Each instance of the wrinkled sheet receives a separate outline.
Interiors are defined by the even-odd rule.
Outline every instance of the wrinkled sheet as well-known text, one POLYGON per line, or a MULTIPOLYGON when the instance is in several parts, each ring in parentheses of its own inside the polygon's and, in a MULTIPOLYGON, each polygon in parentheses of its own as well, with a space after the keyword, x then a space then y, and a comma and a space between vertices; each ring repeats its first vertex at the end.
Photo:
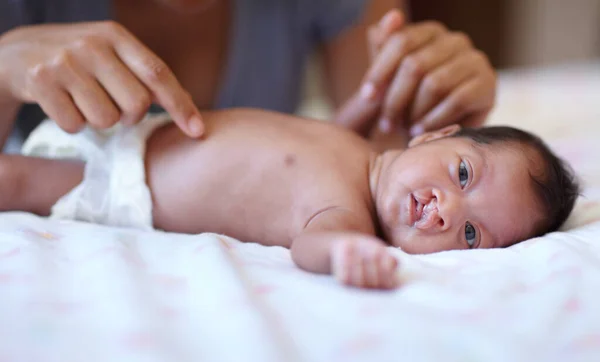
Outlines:
POLYGON ((585 182, 585 193, 564 230, 505 249, 456 251, 414 257, 395 250, 402 266, 400 270, 405 286, 393 292, 368 291, 341 287, 331 277, 307 274, 294 267, 287 249, 244 243, 215 234, 187 235, 137 231, 71 222, 56 222, 21 213, 0 214, 0 362, 21 361, 397 361, 600 361, 600 130, 600 64, 585 66, 530 70, 502 74, 498 103, 490 123, 516 125, 538 133, 572 164, 585 182))

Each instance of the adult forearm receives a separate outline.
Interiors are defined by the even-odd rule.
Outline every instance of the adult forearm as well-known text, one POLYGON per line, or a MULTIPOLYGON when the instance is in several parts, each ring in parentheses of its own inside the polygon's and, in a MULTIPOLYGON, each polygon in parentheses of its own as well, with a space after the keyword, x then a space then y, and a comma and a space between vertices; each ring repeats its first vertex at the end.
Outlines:
MULTIPOLYGON (((8 77, 9 71, 4 60, 4 58, 0 57, 0 147, 3 147, 10 133, 19 109, 22 103, 12 95, 9 89, 9 84, 8 77)), ((7 33, 0 34, 0 51, 9 45, 5 44, 5 38, 7 33)))
POLYGON ((0 148, 3 147, 11 131, 19 109, 21 105, 21 103, 7 96, 0 95, 0 148))

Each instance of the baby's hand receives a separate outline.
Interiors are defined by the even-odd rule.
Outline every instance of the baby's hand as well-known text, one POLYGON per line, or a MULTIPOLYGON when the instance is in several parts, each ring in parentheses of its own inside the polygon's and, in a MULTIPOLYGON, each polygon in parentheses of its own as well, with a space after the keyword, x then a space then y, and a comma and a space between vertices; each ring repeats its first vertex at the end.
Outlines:
POLYGON ((398 263, 395 257, 390 253, 385 245, 372 239, 353 239, 348 239, 332 244, 331 259, 333 275, 342 283, 351 286, 367 288, 390 289, 397 287, 399 283, 397 275, 397 269, 398 263))

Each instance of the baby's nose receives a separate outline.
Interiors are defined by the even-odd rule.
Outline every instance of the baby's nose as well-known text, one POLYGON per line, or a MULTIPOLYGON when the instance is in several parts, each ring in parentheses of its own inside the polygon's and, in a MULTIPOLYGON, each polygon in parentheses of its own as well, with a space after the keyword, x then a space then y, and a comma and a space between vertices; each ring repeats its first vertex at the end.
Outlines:
POLYGON ((451 228, 456 224, 461 223, 464 218, 465 208, 466 205, 463 202, 461 196, 450 193, 447 193, 442 196, 440 201, 439 197, 437 207, 438 215, 441 221, 439 222, 441 230, 439 231, 444 231, 451 228))

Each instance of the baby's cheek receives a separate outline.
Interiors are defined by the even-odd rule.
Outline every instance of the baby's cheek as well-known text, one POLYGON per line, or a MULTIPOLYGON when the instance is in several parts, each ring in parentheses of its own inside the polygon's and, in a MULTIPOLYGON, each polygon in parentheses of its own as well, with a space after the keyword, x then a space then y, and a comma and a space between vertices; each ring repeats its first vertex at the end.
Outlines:
POLYGON ((397 228, 394 232, 386 241, 392 246, 396 247, 409 254, 414 254, 419 253, 420 247, 423 246, 418 244, 420 244, 418 234, 418 230, 412 230, 408 228, 397 228))

